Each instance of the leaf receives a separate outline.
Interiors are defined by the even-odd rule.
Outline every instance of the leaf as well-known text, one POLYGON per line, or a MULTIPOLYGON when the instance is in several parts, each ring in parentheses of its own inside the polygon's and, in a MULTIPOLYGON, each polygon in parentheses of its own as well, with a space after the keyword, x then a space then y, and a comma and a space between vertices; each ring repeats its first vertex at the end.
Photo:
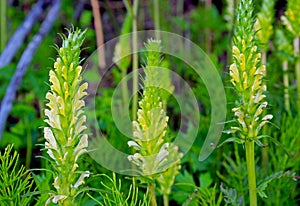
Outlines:
POLYGON ((235 137, 232 137, 228 138, 223 142, 216 147, 219 148, 225 144, 225 143, 234 142, 239 144, 243 144, 244 142, 244 140, 240 138, 235 137))
POLYGON ((268 197, 266 193, 265 194, 265 189, 266 189, 269 183, 276 179, 285 178, 295 178, 296 174, 290 171, 282 172, 284 171, 280 171, 278 172, 273 174, 267 177, 258 183, 257 192, 260 196, 262 198, 266 198, 268 197))
POLYGON ((226 188, 225 189, 221 183, 220 188, 221 190, 224 195, 224 200, 225 202, 230 204, 234 206, 242 206, 244 205, 244 201, 243 197, 239 197, 238 198, 236 189, 226 188))
POLYGON ((277 146, 278 146, 286 153, 288 157, 290 156, 288 152, 282 145, 279 141, 272 137, 268 135, 261 135, 257 137, 257 141, 258 140, 262 138, 267 138, 271 140, 271 142, 272 142, 277 146))
POLYGON ((201 174, 199 177, 200 185, 201 188, 208 188, 213 182, 212 177, 211 179, 210 173, 206 172, 208 173, 201 174))

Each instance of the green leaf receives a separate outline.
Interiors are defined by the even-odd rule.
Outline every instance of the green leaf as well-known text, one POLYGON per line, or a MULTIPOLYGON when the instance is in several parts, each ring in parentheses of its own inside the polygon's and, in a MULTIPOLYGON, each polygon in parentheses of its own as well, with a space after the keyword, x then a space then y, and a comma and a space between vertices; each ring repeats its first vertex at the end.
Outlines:
POLYGON ((285 178, 291 178, 291 179, 295 178, 296 174, 290 171, 282 172, 284 171, 280 171, 278 172, 273 174, 267 177, 258 183, 257 192, 260 196, 262 198, 266 198, 268 197, 266 193, 265 194, 265 189, 266 189, 269 183, 276 179, 285 178))
POLYGON ((243 139, 236 137, 232 137, 228 138, 223 142, 216 147, 219 148, 225 144, 225 143, 234 142, 240 144, 244 144, 245 141, 243 139))
POLYGON ((268 135, 261 135, 257 137, 258 140, 262 138, 267 138, 271 140, 271 142, 272 142, 277 146, 278 146, 289 156, 290 156, 288 152, 282 145, 279 141, 272 137, 268 135))
POLYGON ((201 174, 199 177, 200 185, 201 188, 208 188, 213 182, 212 177, 211 179, 210 173, 206 172, 208 173, 201 174))

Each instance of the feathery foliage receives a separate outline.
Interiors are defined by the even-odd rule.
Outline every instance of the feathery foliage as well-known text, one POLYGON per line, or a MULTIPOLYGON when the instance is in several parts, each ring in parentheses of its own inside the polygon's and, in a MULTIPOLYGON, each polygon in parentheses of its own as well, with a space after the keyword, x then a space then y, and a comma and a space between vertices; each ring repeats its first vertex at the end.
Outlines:
POLYGON ((23 196, 30 192, 33 188, 33 184, 34 182, 32 178, 30 173, 27 171, 23 165, 18 166, 19 162, 19 155, 16 150, 13 153, 13 145, 8 145, 5 149, 3 155, 0 151, 0 201, 1 205, 29 205, 33 196, 23 196))

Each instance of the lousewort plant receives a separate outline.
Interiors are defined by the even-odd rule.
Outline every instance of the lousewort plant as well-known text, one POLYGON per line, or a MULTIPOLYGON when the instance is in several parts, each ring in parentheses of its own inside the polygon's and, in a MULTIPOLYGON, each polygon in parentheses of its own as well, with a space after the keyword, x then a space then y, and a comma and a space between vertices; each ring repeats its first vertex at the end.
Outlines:
POLYGON ((180 161, 182 154, 178 152, 178 147, 169 142, 166 141, 167 128, 168 124, 168 117, 164 108, 165 99, 167 95, 163 88, 168 88, 168 91, 172 91, 172 87, 167 85, 163 86, 162 84, 166 84, 167 78, 164 83, 161 79, 167 76, 167 70, 162 70, 158 67, 161 66, 162 57, 160 53, 161 50, 160 41, 154 40, 149 40, 145 46, 147 51, 146 58, 147 61, 144 67, 145 77, 144 82, 144 88, 142 98, 139 102, 139 108, 137 114, 137 121, 133 121, 133 131, 134 141, 129 141, 128 145, 136 149, 137 153, 128 156, 129 161, 137 165, 140 170, 142 176, 150 180, 148 187, 150 197, 151 205, 157 205, 155 194, 155 180, 157 180, 164 197, 164 204, 168 206, 168 196, 171 191, 171 187, 180 168, 180 161))
POLYGON ((267 90, 266 86, 263 82, 263 79, 266 74, 266 66, 261 64, 261 54, 258 48, 258 42, 255 38, 253 11, 253 4, 252 0, 248 1, 242 0, 238 7, 238 13, 235 26, 232 52, 233 50, 233 62, 230 66, 229 70, 230 70, 231 81, 237 94, 238 98, 236 105, 232 110, 237 118, 238 126, 231 127, 231 132, 238 132, 240 137, 237 141, 245 145, 246 158, 248 174, 248 180, 250 200, 250 206, 257 206, 256 176, 255 171, 255 155, 254 151, 255 147, 255 143, 262 145, 261 141, 259 140, 265 136, 260 134, 261 129, 273 116, 270 114, 263 116, 263 111, 267 108, 268 102, 264 100, 266 96, 263 94, 267 90))
POLYGON ((84 183, 84 179, 90 175, 89 171, 81 172, 76 171, 79 166, 77 163, 80 156, 87 151, 88 141, 88 136, 84 132, 86 128, 85 124, 86 120, 86 116, 83 110, 85 103, 82 98, 86 96, 87 83, 82 83, 80 60, 80 47, 84 40, 85 31, 75 30, 69 31, 68 37, 62 35, 62 47, 57 49, 59 55, 54 64, 54 68, 49 71, 50 81, 50 91, 46 94, 46 98, 50 101, 45 105, 48 107, 45 111, 47 127, 44 128, 45 148, 50 157, 55 175, 53 185, 56 190, 51 193, 46 205, 52 202, 61 205, 78 205, 75 199, 80 193, 80 186, 84 183))
POLYGON ((300 26, 299 22, 300 16, 300 0, 289 0, 288 2, 287 11, 286 11, 284 16, 280 17, 283 23, 286 27, 289 32, 293 35, 294 39, 294 54, 296 62, 296 66, 295 70, 297 83, 298 106, 298 110, 300 110, 300 60, 299 56, 300 52, 299 53, 300 47, 300 26))

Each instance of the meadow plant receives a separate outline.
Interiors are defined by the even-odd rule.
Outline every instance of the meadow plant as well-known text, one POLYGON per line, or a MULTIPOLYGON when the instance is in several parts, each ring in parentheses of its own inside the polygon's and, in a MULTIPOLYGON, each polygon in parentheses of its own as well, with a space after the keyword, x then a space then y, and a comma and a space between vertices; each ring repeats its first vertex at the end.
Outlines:
POLYGON ((20 205, 30 205, 32 196, 28 194, 32 191, 34 182, 31 176, 30 172, 26 171, 25 165, 18 166, 19 162, 19 155, 16 150, 13 153, 13 145, 8 145, 5 149, 3 155, 0 151, 0 204, 9 206, 20 205))
POLYGON ((80 167, 77 163, 81 155, 87 152, 88 142, 88 135, 84 133, 85 129, 86 116, 83 110, 85 103, 83 99, 87 94, 86 91, 88 84, 82 82, 82 76, 81 78, 82 68, 80 65, 80 48, 84 40, 85 35, 85 31, 75 30, 70 30, 68 36, 62 35, 62 47, 57 49, 59 55, 54 64, 54 69, 49 70, 50 82, 50 91, 45 95, 49 102, 46 104, 47 108, 45 111, 47 127, 44 128, 45 148, 50 157, 50 161, 53 167, 54 176, 55 174, 53 185, 55 190, 50 193, 50 197, 46 203, 47 206, 51 202, 61 205, 77 205, 79 202, 74 199, 81 193, 80 186, 84 183, 84 179, 90 175, 89 171, 80 172, 76 170, 80 167))
POLYGON ((268 43, 272 36, 274 32, 273 24, 274 20, 274 7, 275 1, 273 0, 263 0, 261 10, 257 15, 257 18, 254 27, 257 32, 256 33, 257 38, 261 44, 262 56, 262 63, 265 64, 267 63, 266 54, 268 50, 268 43))
POLYGON ((300 26, 299 22, 300 16, 300 0, 289 0, 288 2, 287 11, 286 11, 284 16, 280 17, 283 23, 286 27, 289 32, 291 32, 294 38, 294 54, 296 62, 296 66, 295 70, 297 83, 298 106, 298 111, 300 108, 300 61, 299 57, 300 41, 300 26))
POLYGON ((289 85, 289 78, 288 69, 289 61, 293 55, 293 47, 290 42, 285 33, 284 30, 278 29, 275 32, 275 44, 279 52, 278 51, 278 55, 279 57, 282 62, 283 78, 284 92, 284 102, 286 111, 289 113, 291 112, 290 106, 289 85))
POLYGON ((240 138, 235 140, 245 145, 246 158, 248 175, 248 181, 250 201, 251 206, 257 206, 256 176, 255 171, 255 143, 261 146, 263 144, 259 141, 266 135, 259 135, 262 128, 273 116, 269 114, 263 116, 263 111, 267 108, 268 102, 264 100, 266 96, 264 94, 267 89, 266 85, 263 83, 263 79, 266 74, 266 66, 261 64, 261 54, 258 48, 258 42, 255 38, 253 10, 253 4, 252 0, 248 1, 242 0, 238 7, 238 12, 235 27, 232 51, 233 53, 233 62, 230 66, 229 70, 231 78, 231 81, 238 97, 236 105, 232 110, 237 119, 238 126, 231 127, 231 132, 238 132, 240 138))
POLYGON ((161 50, 160 41, 156 40, 149 40, 145 46, 147 51, 146 58, 146 64, 144 67, 145 77, 143 81, 144 87, 142 98, 139 102, 139 108, 137 114, 137 121, 133 121, 133 135, 134 141, 129 141, 128 145, 136 149, 137 153, 128 156, 129 161, 137 165, 141 172, 141 176, 146 177, 149 181, 148 186, 151 205, 157 205, 155 194, 155 179, 159 182, 161 190, 164 196, 164 204, 168 206, 168 196, 171 191, 170 189, 180 168, 180 159, 183 155, 178 151, 178 147, 169 142, 166 141, 167 128, 168 124, 168 117, 163 105, 165 101, 168 92, 161 88, 169 88, 169 93, 173 86, 166 87, 161 84, 166 84, 167 79, 162 81, 161 77, 166 77, 167 70, 162 70, 158 67, 161 65, 162 57, 160 53, 161 50))
POLYGON ((122 191, 122 183, 121 179, 117 179, 116 175, 117 174, 113 173, 113 177, 109 177, 109 176, 105 174, 101 174, 100 176, 105 177, 108 181, 108 183, 101 182, 101 184, 105 190, 101 192, 100 193, 101 198, 102 196, 103 202, 101 202, 95 198, 88 194, 88 196, 100 205, 103 206, 113 206, 117 205, 128 206, 137 206, 135 205, 144 206, 149 206, 150 204, 148 196, 148 192, 146 192, 143 196, 143 198, 139 200, 139 189, 137 185, 136 187, 135 179, 132 180, 132 184, 130 184, 129 189, 127 194, 126 195, 124 191, 122 191))

